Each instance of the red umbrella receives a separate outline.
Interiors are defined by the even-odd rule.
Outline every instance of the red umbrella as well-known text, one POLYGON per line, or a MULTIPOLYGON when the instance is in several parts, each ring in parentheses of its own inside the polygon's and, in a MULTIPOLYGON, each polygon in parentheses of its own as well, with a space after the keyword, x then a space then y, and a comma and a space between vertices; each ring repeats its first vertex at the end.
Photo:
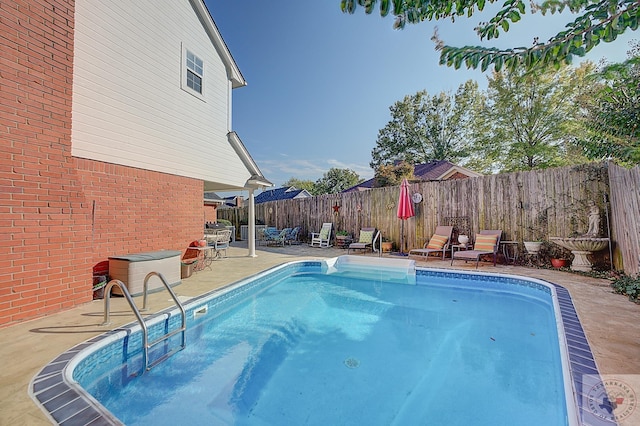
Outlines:
POLYGON ((404 221, 409 218, 414 216, 414 210, 413 205, 409 191, 409 185, 407 179, 405 178, 402 183, 400 187, 400 194, 398 203, 397 216, 399 218, 402 220, 401 241, 401 253, 403 253, 404 243, 403 236, 404 238, 404 221))

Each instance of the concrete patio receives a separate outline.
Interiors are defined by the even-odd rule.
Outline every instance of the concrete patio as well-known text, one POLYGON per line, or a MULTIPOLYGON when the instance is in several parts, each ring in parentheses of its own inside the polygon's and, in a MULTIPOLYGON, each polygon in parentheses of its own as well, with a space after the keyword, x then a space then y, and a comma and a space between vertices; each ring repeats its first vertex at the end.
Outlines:
MULTIPOLYGON (((73 346, 110 329, 134 321, 135 317, 122 297, 111 300, 112 325, 102 327, 104 300, 96 300, 81 307, 0 330, 0 340, 5 343, 0 347, 0 360, 5 367, 0 375, 0 425, 45 425, 51 423, 28 395, 29 382, 40 369, 58 355, 73 346)), ((626 297, 612 293, 608 281, 555 270, 536 269, 507 265, 493 266, 489 263, 480 263, 479 271, 520 275, 542 279, 564 286, 570 293, 600 370, 601 374, 621 375, 640 374, 640 306, 629 302, 626 297)), ((219 288, 276 265, 295 260, 325 258, 346 254, 346 250, 313 248, 303 245, 280 247, 258 247, 256 258, 247 257, 246 243, 239 241, 230 248, 227 258, 214 261, 209 269, 197 272, 174 288, 178 296, 192 297, 219 288)), ((172 304, 166 291, 149 294, 150 312, 156 312, 172 304)), ((443 261, 433 256, 428 262, 418 261, 418 266, 451 268, 449 260, 443 261)), ((455 262, 453 269, 475 270, 475 263, 455 262)), ((135 300, 139 306, 143 303, 138 296, 135 300)))

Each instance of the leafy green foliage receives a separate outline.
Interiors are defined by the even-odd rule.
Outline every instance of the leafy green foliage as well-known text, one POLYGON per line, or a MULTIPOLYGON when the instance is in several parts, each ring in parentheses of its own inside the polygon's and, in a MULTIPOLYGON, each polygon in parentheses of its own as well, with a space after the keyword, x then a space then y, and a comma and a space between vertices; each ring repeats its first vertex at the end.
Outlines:
MULTIPOLYGON (((559 13, 566 9, 576 14, 581 14, 573 22, 569 22, 563 30, 545 42, 536 39, 532 46, 507 49, 489 48, 478 46, 453 47, 446 45, 435 33, 433 39, 436 43, 436 48, 441 52, 440 63, 457 69, 463 64, 468 68, 485 70, 492 64, 496 72, 505 68, 512 71, 518 68, 530 68, 553 66, 557 68, 563 63, 570 63, 573 56, 582 57, 601 42, 612 42, 627 30, 637 30, 639 21, 640 4, 638 0, 548 0, 539 5, 532 2, 529 6, 531 13, 559 13)), ((456 15, 471 17, 476 10, 480 11, 484 9, 486 0, 391 0, 395 17, 394 28, 401 29, 408 23, 413 24, 428 20, 455 19, 456 15)), ((506 0, 501 10, 488 22, 482 23, 475 29, 480 40, 490 40, 499 37, 500 33, 509 31, 511 25, 520 21, 527 9, 524 0, 506 0)), ((358 5, 364 7, 365 13, 370 14, 374 11, 377 0, 341 0, 342 12, 354 14, 358 5)), ((387 16, 390 11, 390 2, 381 0, 380 9, 382 17, 387 16)), ((492 4, 496 0, 487 0, 492 4)))
POLYGON ((314 181, 310 180, 303 180, 292 177, 281 186, 288 187, 292 186, 298 189, 303 189, 307 190, 310 194, 314 195, 318 195, 316 192, 316 186, 314 181))
POLYGON ((594 160, 599 160, 607 158, 615 159, 618 163, 629 166, 640 164, 640 43, 636 42, 635 47, 629 53, 630 57, 625 63, 608 65, 601 70, 590 83, 591 90, 588 95, 579 99, 585 113, 586 131, 578 140, 587 157, 594 160))
POLYGON ((640 277, 632 277, 624 275, 615 280, 611 285, 615 293, 622 294, 628 296, 629 300, 636 303, 640 303, 640 277))
POLYGON ((579 153, 573 142, 577 134, 580 134, 582 127, 579 121, 579 112, 575 100, 585 85, 586 76, 592 68, 592 64, 587 64, 577 69, 562 67, 559 71, 549 70, 535 70, 527 72, 522 70, 495 72, 489 77, 486 101, 482 109, 476 110, 474 126, 477 130, 473 135, 473 147, 470 163, 478 170, 486 172, 504 172, 536 169, 580 163, 586 161, 579 153))
POLYGON ((324 174, 322 178, 318 179, 315 184, 315 194, 319 195, 322 194, 329 194, 342 192, 342 191, 358 184, 363 181, 355 171, 348 169, 331 168, 329 171, 324 174))
POLYGON ((405 177, 410 180, 414 178, 414 165, 403 161, 396 164, 390 165, 381 164, 376 170, 375 175, 376 187, 399 186, 405 177))
POLYGON ((411 164, 425 163, 434 160, 447 160, 455 162, 467 156, 467 133, 470 129, 471 112, 474 104, 480 102, 477 83, 469 81, 460 86, 455 96, 444 92, 431 97, 425 90, 407 96, 390 107, 391 119, 384 128, 379 131, 376 145, 372 151, 371 167, 376 170, 382 165, 389 165, 399 161, 405 161, 411 164))

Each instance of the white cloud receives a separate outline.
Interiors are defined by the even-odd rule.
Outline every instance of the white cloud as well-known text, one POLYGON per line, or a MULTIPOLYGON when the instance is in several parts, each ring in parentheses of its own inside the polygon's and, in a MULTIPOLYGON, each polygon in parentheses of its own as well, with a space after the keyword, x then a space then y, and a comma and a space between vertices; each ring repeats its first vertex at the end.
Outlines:
POLYGON ((273 158, 257 160, 257 163, 264 175, 278 187, 283 183, 293 177, 298 179, 315 181, 322 177, 330 168, 347 168, 353 170, 362 178, 367 179, 373 177, 373 172, 367 164, 361 164, 346 162, 334 159, 321 159, 315 160, 287 158, 281 158, 277 157, 273 158))

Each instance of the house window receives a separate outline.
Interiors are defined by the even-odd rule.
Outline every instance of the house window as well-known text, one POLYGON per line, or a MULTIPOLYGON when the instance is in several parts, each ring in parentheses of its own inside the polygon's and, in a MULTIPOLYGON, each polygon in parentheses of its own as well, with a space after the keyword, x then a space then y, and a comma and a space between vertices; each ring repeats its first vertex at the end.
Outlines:
POLYGON ((182 65, 182 78, 181 87, 186 91, 204 100, 204 63, 202 59, 194 53, 183 46, 182 65))
POLYGON ((203 63, 201 59, 189 51, 187 49, 187 86, 199 93, 202 94, 203 63))

